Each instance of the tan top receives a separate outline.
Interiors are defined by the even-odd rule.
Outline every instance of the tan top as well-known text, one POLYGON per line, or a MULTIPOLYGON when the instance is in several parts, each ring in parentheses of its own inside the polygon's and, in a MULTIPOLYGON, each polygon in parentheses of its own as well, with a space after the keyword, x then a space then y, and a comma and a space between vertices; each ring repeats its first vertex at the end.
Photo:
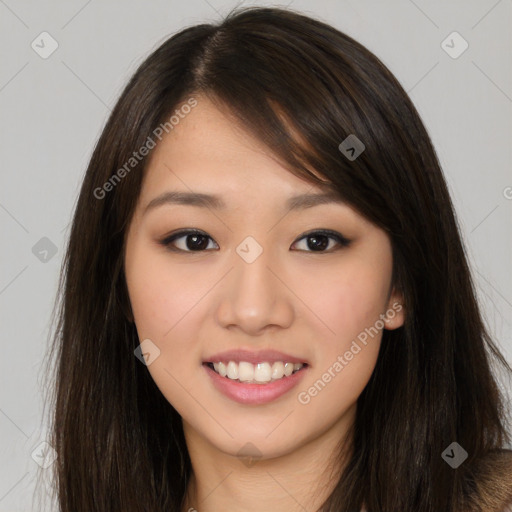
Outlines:
POLYGON ((501 450, 489 454, 475 471, 474 478, 477 490, 477 497, 470 498, 467 507, 467 512, 512 512, 512 450, 501 450))
MULTIPOLYGON (((512 450, 501 450, 489 454, 485 458, 474 472, 474 478, 477 490, 477 496, 469 497, 468 501, 460 512, 512 512, 512 450)), ((364 505, 360 512, 367 512, 364 505)))

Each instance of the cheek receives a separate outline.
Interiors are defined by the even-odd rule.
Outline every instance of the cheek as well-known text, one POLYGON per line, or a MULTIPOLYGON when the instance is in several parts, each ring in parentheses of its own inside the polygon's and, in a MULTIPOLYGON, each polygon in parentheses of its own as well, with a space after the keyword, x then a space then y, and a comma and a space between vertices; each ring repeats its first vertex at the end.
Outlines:
POLYGON ((309 379, 299 390, 298 401, 310 411, 312 418, 322 414, 326 423, 334 422, 353 406, 366 386, 374 370, 378 357, 382 335, 382 323, 379 316, 386 298, 386 288, 376 287, 375 275, 358 273, 330 282, 328 287, 323 289, 323 293, 317 295, 317 308, 323 321, 327 326, 320 337, 315 351, 316 363, 309 379))
POLYGON ((384 313, 389 285, 389 276, 385 268, 369 265, 355 258, 340 267, 326 269, 324 276, 318 273, 311 274, 303 273, 304 277, 298 282, 297 295, 304 298, 305 303, 313 314, 320 320, 321 331, 321 337, 336 348, 341 349, 348 343, 366 329, 374 326, 380 314, 384 313))
POLYGON ((383 324, 380 315, 385 312, 387 295, 390 283, 390 262, 383 259, 370 261, 361 256, 348 259, 336 269, 330 268, 324 277, 317 275, 304 279, 301 285, 301 293, 311 310, 321 319, 322 331, 319 335, 316 353, 317 363, 308 382, 302 388, 302 404, 310 403, 311 408, 317 410, 325 410, 328 417, 333 420, 355 402, 365 387, 373 372, 379 353, 383 324))
POLYGON ((126 263, 126 280, 135 323, 140 341, 150 339, 160 350, 159 356, 148 366, 148 370, 157 387, 178 412, 182 414, 190 408, 190 395, 182 390, 185 383, 189 393, 195 394, 195 381, 189 377, 197 372, 201 357, 197 341, 199 337, 199 322, 196 316, 200 310, 201 299, 211 286, 207 277, 201 280, 191 275, 185 268, 178 265, 170 265, 166 256, 139 244, 131 248, 126 263))
POLYGON ((201 280, 184 266, 170 264, 165 251, 157 251, 140 243, 132 247, 126 262, 126 276, 129 295, 135 320, 140 336, 151 337, 164 342, 184 321, 208 289, 208 279, 201 280))
POLYGON ((343 351, 341 350, 330 358, 323 367, 316 369, 309 382, 302 386, 297 396, 305 422, 310 422, 312 430, 316 428, 315 424, 321 416, 324 427, 332 425, 339 421, 344 422, 349 411, 355 412, 357 401, 367 384, 374 370, 378 355, 380 343, 380 333, 366 346, 358 342, 348 344, 343 351), (347 356, 347 352, 351 354, 350 361, 347 356))

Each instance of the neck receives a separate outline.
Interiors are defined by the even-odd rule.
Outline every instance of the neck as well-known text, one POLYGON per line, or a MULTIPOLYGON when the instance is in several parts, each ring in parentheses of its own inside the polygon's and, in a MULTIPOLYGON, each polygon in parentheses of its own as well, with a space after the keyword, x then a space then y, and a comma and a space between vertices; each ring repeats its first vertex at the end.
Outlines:
POLYGON ((334 454, 339 452, 340 439, 344 439, 347 435, 346 424, 337 424, 331 430, 308 442, 291 452, 273 458, 239 457, 214 449, 208 441, 184 422, 184 430, 192 465, 192 472, 182 512, 213 512, 221 510, 236 510, 246 512, 282 512, 317 511, 332 492, 339 479, 351 449, 351 442, 347 441, 347 448, 339 461, 334 459, 334 454))

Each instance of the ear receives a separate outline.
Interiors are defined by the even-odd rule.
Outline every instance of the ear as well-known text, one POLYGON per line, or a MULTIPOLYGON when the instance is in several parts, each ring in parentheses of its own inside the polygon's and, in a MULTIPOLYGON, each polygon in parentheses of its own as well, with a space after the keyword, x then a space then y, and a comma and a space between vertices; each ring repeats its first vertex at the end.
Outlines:
POLYGON ((399 328, 404 324, 405 318, 405 307, 402 293, 393 288, 393 290, 388 300, 387 308, 384 314, 386 318, 384 320, 385 324, 384 328, 389 330, 393 330, 399 328))

